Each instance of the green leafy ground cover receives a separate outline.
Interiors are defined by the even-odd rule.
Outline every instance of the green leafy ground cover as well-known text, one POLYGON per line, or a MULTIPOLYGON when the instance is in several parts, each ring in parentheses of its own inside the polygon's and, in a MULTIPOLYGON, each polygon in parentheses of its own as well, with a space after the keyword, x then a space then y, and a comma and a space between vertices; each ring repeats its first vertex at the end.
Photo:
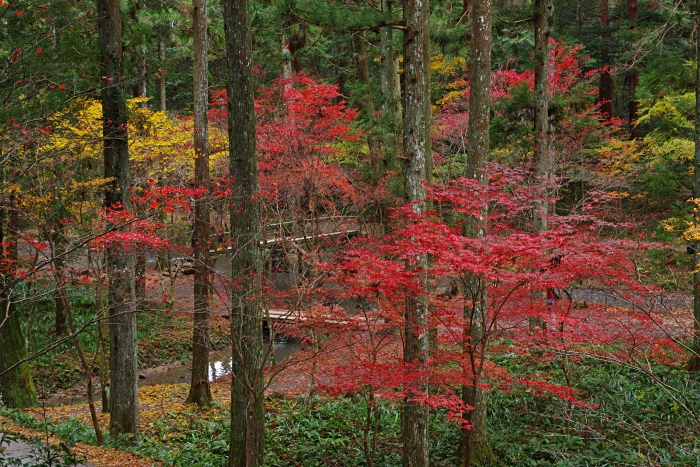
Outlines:
MULTIPOLYGON (((508 355, 497 358, 496 363, 516 374, 547 373, 551 382, 563 383, 566 373, 583 401, 592 406, 581 406, 549 396, 543 397, 517 386, 505 391, 494 390, 491 395, 489 413, 489 434, 494 453, 494 466, 667 466, 692 467, 700 465, 700 425, 697 410, 700 405, 700 382, 696 376, 679 369, 657 366, 647 367, 652 376, 636 369, 591 358, 566 361, 565 365, 539 362, 532 358, 508 355)), ((368 466, 363 447, 363 426, 366 404, 362 398, 313 398, 295 400, 271 399, 267 401, 266 466, 368 466)), ((187 385, 142 388, 141 400, 151 408, 142 412, 142 437, 135 449, 138 453, 173 466, 225 466, 230 426, 226 386, 218 384, 214 390, 219 402, 206 410, 183 405, 187 385)), ((396 404, 383 401, 373 465, 391 467, 401 465, 400 412, 396 404)), ((456 423, 448 420, 443 412, 434 412, 431 417, 431 465, 457 466, 458 432, 456 423)), ((72 442, 95 442, 91 431, 74 418, 56 412, 51 429, 72 442)), ((10 416, 16 421, 41 429, 42 424, 26 413, 14 412, 10 416)))
MULTIPOLYGON (((34 293, 40 298, 24 304, 22 312, 27 319, 23 320, 27 324, 23 330, 30 355, 48 348, 52 349, 31 361, 33 378, 40 393, 49 394, 61 389, 65 389, 85 383, 85 376, 80 364, 72 339, 67 340, 59 345, 54 346, 60 337, 54 334, 55 304, 52 294, 35 289, 34 293)), ((192 344, 192 318, 187 315, 166 315, 157 307, 152 304, 145 307, 149 310, 138 314, 139 369, 147 368, 179 360, 186 361, 191 358, 192 344)), ((99 361, 95 354, 98 346, 97 324, 95 320, 97 309, 93 290, 84 288, 69 288, 68 295, 74 314, 76 329, 82 328, 86 323, 90 323, 79 336, 79 340, 85 351, 90 362, 94 362, 94 370, 97 375, 99 361)), ((224 348, 229 345, 228 321, 221 318, 214 318, 211 330, 212 348, 224 348)), ((41 284, 33 286, 40 288, 41 284)))

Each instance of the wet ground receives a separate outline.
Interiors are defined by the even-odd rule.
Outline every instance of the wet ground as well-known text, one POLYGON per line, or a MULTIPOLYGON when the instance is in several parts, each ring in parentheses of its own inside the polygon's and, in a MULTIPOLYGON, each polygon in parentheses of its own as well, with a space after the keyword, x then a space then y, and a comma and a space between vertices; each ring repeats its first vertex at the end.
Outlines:
MULTIPOLYGON (((5 466, 24 466, 47 465, 64 465, 57 462, 56 456, 60 456, 61 452, 54 449, 53 452, 47 451, 45 445, 41 444, 37 445, 28 443, 24 441, 17 439, 10 440, 6 439, 0 446, 0 465, 5 466), (53 458, 53 464, 49 461, 53 458)), ((83 463, 78 463, 75 467, 93 467, 91 464, 83 463)))

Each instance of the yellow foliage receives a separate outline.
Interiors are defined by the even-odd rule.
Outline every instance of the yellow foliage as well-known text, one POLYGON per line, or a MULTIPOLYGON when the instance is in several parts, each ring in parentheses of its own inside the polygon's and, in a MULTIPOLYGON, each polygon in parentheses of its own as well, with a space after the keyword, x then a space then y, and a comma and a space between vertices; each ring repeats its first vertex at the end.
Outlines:
MULTIPOLYGON (((700 199, 695 198, 693 199, 689 199, 688 202, 694 205, 692 212, 694 222, 685 221, 686 227, 683 232, 683 236, 686 241, 691 242, 696 242, 700 241, 700 199)), ((664 224, 669 225, 668 221, 664 224)))
POLYGON ((466 67, 466 59, 462 57, 455 57, 449 58, 442 54, 438 54, 430 57, 430 69, 431 73, 436 73, 442 76, 448 76, 452 77, 456 75, 462 76, 466 67))
POLYGON ((630 173, 634 170, 642 155, 637 141, 628 141, 616 139, 612 139, 604 146, 598 149, 600 163, 602 172, 610 175, 614 175, 630 173))
POLYGON ((455 102, 461 100, 464 96, 463 92, 458 90, 453 90, 455 91, 450 91, 445 94, 442 98, 437 101, 437 106, 442 106, 446 104, 451 102, 455 102))

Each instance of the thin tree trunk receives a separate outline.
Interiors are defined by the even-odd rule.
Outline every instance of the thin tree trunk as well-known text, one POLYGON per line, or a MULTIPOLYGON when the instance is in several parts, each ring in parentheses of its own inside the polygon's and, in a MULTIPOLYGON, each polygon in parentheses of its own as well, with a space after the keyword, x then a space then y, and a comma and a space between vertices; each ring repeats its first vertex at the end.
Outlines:
MULTIPOLYGON (((371 90, 372 85, 369 72, 367 47, 365 38, 363 33, 358 33, 355 39, 356 51, 355 57, 358 71, 358 77, 364 88, 362 115, 365 122, 367 122, 370 128, 375 128, 376 124, 374 103, 371 90)), ((373 170, 377 179, 383 178, 384 170, 384 164, 378 137, 370 131, 367 136, 367 141, 373 170)))
POLYGON ((194 255, 194 317, 193 340, 192 377, 187 402, 202 406, 209 405, 212 401, 208 377, 209 356, 210 298, 209 270, 210 260, 209 255, 210 221, 210 199, 208 195, 210 188, 208 145, 208 124, 207 120, 208 100, 208 60, 207 19, 206 0, 194 0, 193 27, 194 31, 194 126, 195 172, 195 186, 206 189, 207 195, 195 199, 194 218, 194 236, 195 240, 194 255))
MULTIPOLYGON (((136 333, 136 316, 133 309, 134 286, 133 279, 133 257, 111 244, 105 250, 105 261, 108 274, 109 318, 110 343, 111 405, 110 430, 115 440, 124 434, 135 440, 138 434, 137 348, 136 333)), ((124 209, 128 206, 129 170, 126 109, 122 67, 122 45, 120 0, 97 0, 99 44, 101 54, 103 83, 102 96, 105 178, 114 180, 106 186, 104 204, 106 209, 117 210, 124 209)))
MULTIPOLYGON (((404 67, 403 82, 404 88, 403 143, 405 167, 405 201, 413 204, 414 211, 418 214, 428 211, 423 184, 431 175, 431 125, 429 51, 429 0, 405 0, 404 5, 404 67)), ((420 254, 412 264, 406 264, 408 270, 424 272, 416 274, 422 292, 414 297, 407 298, 405 308, 405 336, 404 361, 408 371, 415 366, 419 371, 427 366, 429 348, 427 282, 428 257, 420 254)), ((403 467, 429 467, 428 431, 429 411, 427 405, 415 400, 427 391, 426 382, 420 381, 404 401, 402 423, 403 451, 403 467)))
MULTIPOLYGON (((382 93, 382 125, 384 125, 382 143, 382 154, 375 170, 377 179, 381 180, 396 158, 397 154, 402 154, 402 120, 401 89, 399 69, 399 58, 394 45, 394 32, 391 26, 385 26, 380 29, 380 48, 381 64, 380 85, 382 93)), ((381 220, 384 224, 390 217, 388 202, 383 199, 380 204, 381 220)), ((394 0, 381 0, 381 7, 385 14, 393 16, 394 0)))
MULTIPOLYGON (((138 97, 145 98, 147 97, 147 77, 146 50, 145 46, 141 46, 138 60, 138 97)), ((146 108, 147 104, 148 103, 144 102, 140 106, 146 108)))
MULTIPOLYGON (((57 283, 54 293, 55 313, 55 334, 58 336, 65 336, 69 334, 65 307, 58 289, 64 286, 61 284, 57 283)), ((56 255, 54 259, 54 265, 58 270, 62 270, 64 266, 64 260, 60 255, 61 247, 58 238, 54 237, 54 251, 56 255)))
POLYGON ((138 251, 134 256, 135 259, 134 264, 134 275, 136 305, 137 311, 144 311, 146 302, 146 258, 146 251, 138 251))
MULTIPOLYGON (((27 357, 19 316, 15 306, 12 291, 12 284, 16 277, 17 241, 15 215, 13 211, 7 212, 3 207, 0 211, 0 251, 8 260, 0 270, 0 392, 3 404, 13 408, 23 408, 35 406, 38 402, 28 362, 15 365, 27 357), (7 217, 7 226, 4 225, 7 217), (11 366, 15 367, 8 371, 11 366)), ((0 178, 2 175, 2 167, 0 167, 0 178)))
MULTIPOLYGON (((64 267, 64 260, 63 255, 67 241, 64 227, 59 220, 70 215, 64 206, 59 205, 55 209, 51 217, 51 223, 48 234, 46 236, 50 241, 53 254, 55 267, 61 272, 64 267)), ((58 336, 65 336, 69 334, 65 308, 59 294, 59 288, 63 286, 57 283, 56 289, 54 293, 55 313, 55 334, 58 336)), ((63 177, 56 176, 55 194, 56 200, 59 200, 63 189, 63 177)), ((57 168, 63 166, 62 155, 59 153, 54 155, 53 162, 57 168)))
POLYGON ((282 64, 282 79, 290 79, 293 75, 293 56, 290 49, 290 40, 287 32, 290 26, 294 22, 290 16, 286 16, 283 22, 283 28, 281 36, 281 50, 283 63, 282 64))
POLYGON ((158 58, 160 65, 158 76, 159 90, 159 103, 161 111, 167 111, 166 96, 166 80, 165 57, 165 40, 161 35, 158 39, 158 58))
MULTIPOLYGON (((399 144, 401 140, 402 121, 401 93, 398 55, 394 49, 393 38, 393 29, 389 26, 380 28, 381 75, 381 88, 383 96, 382 112, 389 125, 384 141, 384 149, 385 153, 384 168, 388 167, 395 155, 400 149, 399 144)), ((394 4, 393 0, 382 0, 381 4, 383 12, 392 12, 394 4)))
POLYGON ((231 239, 236 249, 231 262, 232 279, 234 283, 232 290, 231 332, 232 342, 231 439, 229 467, 257 467, 262 465, 264 445, 263 380, 263 347, 260 300, 261 254, 259 246, 260 226, 260 208, 256 198, 258 193, 258 175, 255 132, 254 97, 254 85, 252 73, 252 45, 249 0, 225 0, 224 5, 224 18, 228 79, 228 100, 230 175, 235 179, 231 202, 231 239))
POLYGON ((102 278, 101 276, 96 279, 96 304, 100 320, 97 326, 98 336, 98 347, 99 357, 102 413, 110 413, 111 409, 111 388, 109 360, 109 343, 108 339, 109 333, 109 325, 107 319, 108 313, 105 307, 103 297, 104 295, 102 283, 102 278))
POLYGON ((62 273, 62 269, 58 268, 54 261, 55 268, 54 275, 59 299, 62 303, 67 319, 71 334, 73 335, 73 341, 81 363, 82 368, 85 372, 87 384, 86 393, 91 419, 95 431, 97 446, 103 445, 103 436, 101 427, 98 419, 93 396, 93 387, 92 383, 93 379, 92 367, 87 360, 82 347, 79 341, 70 305, 64 287, 65 279, 62 273))
MULTIPOLYGON (((695 91, 696 95, 695 122, 695 132, 694 136, 695 142, 694 165, 694 196, 696 199, 700 198, 700 60, 700 36, 697 29, 700 25, 700 0, 696 0, 695 5, 695 17, 696 25, 695 44, 696 66, 696 76, 695 91)), ((689 371, 700 371, 700 252, 700 241, 696 241, 694 245, 693 278, 693 312, 694 322, 693 331, 692 354, 689 366, 689 371)), ((694 220, 696 227, 700 222, 697 213, 695 213, 694 220)))
MULTIPOLYGON (((471 61, 469 66, 470 88, 468 139, 469 151, 465 176, 479 180, 483 184, 487 183, 487 177, 484 171, 485 165, 489 158, 490 136, 491 40, 492 0, 473 0, 471 10, 471 28, 472 36, 470 46, 471 61)), ((462 466, 469 467, 474 459, 481 465, 491 457, 486 428, 486 392, 477 386, 481 381, 481 365, 477 368, 471 368, 472 383, 463 387, 463 402, 475 409, 465 412, 464 417, 473 426, 462 431, 462 466)), ((477 361, 473 357, 479 345, 481 358, 485 358, 485 346, 484 333, 486 329, 486 289, 481 276, 471 276, 466 288, 467 302, 464 311, 465 326, 470 326, 465 333, 464 351, 472 355, 471 362, 477 361)), ((484 236, 483 219, 473 219, 465 224, 465 235, 472 237, 484 236)))

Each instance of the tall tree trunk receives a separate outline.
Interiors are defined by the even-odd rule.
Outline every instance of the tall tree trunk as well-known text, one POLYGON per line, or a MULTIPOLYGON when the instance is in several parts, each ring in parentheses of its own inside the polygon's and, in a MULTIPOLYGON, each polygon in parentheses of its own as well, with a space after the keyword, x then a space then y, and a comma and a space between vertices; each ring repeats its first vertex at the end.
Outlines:
POLYGON ((290 38, 288 32, 293 22, 292 14, 286 14, 282 24, 281 42, 282 64, 282 79, 290 79, 293 75, 293 56, 290 47, 290 38))
MULTIPOLYGON (((134 286, 133 279, 133 256, 120 250, 116 245, 109 245, 105 252, 105 260, 108 276, 111 394, 111 406, 110 429, 112 437, 116 439, 123 435, 128 435, 134 440, 138 434, 137 347, 136 332, 136 316, 133 309, 134 286)), ((129 168, 126 107, 122 67, 122 39, 120 0, 97 0, 99 45, 101 54, 103 83, 102 95, 104 152, 105 177, 113 180, 105 188, 104 207, 113 210, 125 209, 128 204, 129 168)))
MULTIPOLYGON (((147 98, 147 73, 146 54, 146 50, 145 46, 141 46, 138 59, 138 82, 137 97, 147 98)), ((140 106, 146 108, 147 104, 148 103, 144 102, 140 106)))
MULTIPOLYGON (((696 95, 695 120, 695 132, 694 136, 695 142, 694 165, 694 198, 700 199, 700 37, 697 32, 700 25, 700 0, 696 0, 695 5, 695 13, 696 29, 695 40, 696 76, 695 91, 696 95)), ((693 331, 692 354, 689 366, 689 371, 700 371, 700 252, 700 241, 696 241, 694 246, 693 277, 693 312, 694 322, 693 331)), ((694 221, 697 227, 700 222, 697 213, 695 213, 694 221)))
MULTIPOLYGON (((535 0, 536 11, 535 34, 534 118, 535 122, 534 127, 534 155, 538 180, 542 187, 540 191, 541 199, 536 204, 534 215, 535 230, 546 231, 548 227, 547 218, 553 211, 553 207, 547 199, 550 197, 550 189, 554 173, 554 162, 549 143, 549 92, 548 85, 549 63, 549 45, 550 29, 553 12, 553 0, 535 0)), ((544 327, 543 318, 534 316, 529 319, 529 326, 531 330, 544 327)))
POLYGON ((160 66, 158 75, 159 91, 159 103, 161 111, 167 111, 166 96, 166 79, 165 58, 165 39, 161 34, 158 39, 158 58, 160 66))
MULTIPOLYGON (((429 178, 431 171, 431 125, 429 51, 429 0, 404 0, 404 69, 403 80, 404 88, 403 143, 405 166, 405 202, 414 203, 413 208, 418 215, 428 209, 425 199, 426 193, 422 183, 429 178)), ((407 298, 405 308, 405 337, 404 360, 407 367, 417 366, 419 370, 427 365, 429 349, 427 283, 428 257, 420 254, 407 268, 414 271, 425 271, 416 275, 421 289, 426 292, 407 298)), ((403 467, 427 467, 429 463, 428 432, 428 406, 414 399, 423 396, 427 388, 420 381, 413 393, 408 395, 404 401, 402 423, 403 449, 403 467)))
POLYGON ((235 285, 232 290, 231 333, 232 340, 231 439, 229 467, 256 467, 262 465, 264 445, 262 317, 260 303, 261 252, 259 247, 260 211, 257 199, 258 187, 258 175, 255 132, 254 97, 254 86, 252 72, 252 45, 249 0, 225 0, 224 5, 224 18, 228 80, 228 100, 230 175, 234 178, 231 205, 231 239, 236 249, 231 261, 232 279, 235 285))
MULTIPOLYGON (((13 283, 16 278, 17 240, 15 220, 17 214, 12 211, 8 212, 3 208, 0 212, 0 253, 9 260, 0 269, 0 393, 4 405, 15 408, 25 408, 37 405, 37 398, 28 362, 18 363, 27 357, 18 311, 15 306, 12 293, 13 283)), ((0 177, 2 170, 0 166, 0 177)))
MULTIPOLYGON (((468 138, 469 150, 466 172, 467 177, 477 179, 483 184, 488 182, 484 171, 485 163, 489 158, 490 132, 491 40, 492 0, 473 0, 471 10, 471 36, 470 51, 471 61, 469 66, 470 92, 468 138)), ((471 369, 472 377, 471 384, 463 386, 463 402, 475 409, 465 413, 464 417, 473 426, 462 431, 462 466, 468 467, 476 460, 480 466, 491 457, 486 428, 486 393, 477 386, 481 381, 481 366, 471 369)), ((470 326, 464 342, 465 352, 475 355, 479 347, 481 359, 485 358, 486 304, 486 291, 482 277, 472 276, 466 288, 466 303, 464 311, 465 326, 470 326)), ((465 223, 465 235, 473 237, 482 236, 484 232, 482 226, 483 219, 474 219, 465 223)), ((470 358, 474 363, 477 358, 470 358)))
MULTIPOLYGON (((553 0, 536 0, 535 49, 535 74, 534 95, 535 139, 534 154, 537 165, 537 174, 544 187, 542 193, 545 198, 549 195, 549 186, 552 181, 554 166, 553 156, 549 146, 549 89, 548 85, 549 63, 549 48, 548 44, 553 10, 553 0)), ((539 204, 535 217, 536 228, 541 231, 547 230, 547 217, 552 211, 550 204, 543 199, 539 204)))
MULTIPOLYGON (((636 96, 636 89, 639 84, 639 73, 633 63, 631 68, 628 73, 629 105, 628 103, 629 113, 629 122, 631 135, 633 139, 638 139, 641 135, 640 129, 635 124, 638 117, 638 100, 636 96)), ((630 29, 637 29, 638 9, 638 0, 627 0, 627 9, 629 25, 630 29)))
MULTIPOLYGON (((608 70, 602 70, 600 76, 599 99, 601 103, 601 112, 604 118, 609 119, 612 117, 612 78, 608 70)), ((607 37, 607 33, 606 32, 609 25, 609 0, 601 0, 600 12, 601 16, 601 25, 604 31, 601 37, 603 43, 605 44, 607 37)), ((602 50, 602 58, 604 66, 608 66, 610 61, 608 49, 605 45, 602 50)))
MULTIPOLYGON (((380 30, 381 76, 381 88, 384 99, 382 105, 382 113, 389 126, 384 141, 385 158, 384 167, 388 166, 399 148, 402 118, 401 95, 399 68, 399 59, 393 45, 393 29, 389 26, 384 26, 380 30)), ((381 5, 384 12, 389 13, 393 10, 394 0, 382 0, 381 5)))
MULTIPOLYGON (((369 71, 367 46, 364 34, 360 32, 355 38, 355 42, 356 52, 355 56, 357 65, 358 77, 364 87, 364 91, 362 113, 363 120, 367 123, 370 128, 375 128, 376 124, 374 102, 372 97, 371 86, 372 86, 369 71)), ((378 179, 383 176, 384 170, 380 143, 378 138, 371 130, 367 136, 367 141, 373 170, 378 179)))
MULTIPOLYGON (((394 45, 394 32, 391 26, 385 26, 380 29, 380 43, 381 65, 380 83, 382 94, 382 123, 383 127, 382 150, 382 156, 375 170, 377 179, 383 178, 388 168, 392 166, 392 161, 396 160, 396 155, 402 153, 402 120, 401 87, 399 69, 399 58, 394 45)), ((394 0, 381 0, 382 11, 393 18, 394 0)), ((388 202, 382 199, 380 207, 382 222, 386 222, 390 217, 388 202)))
POLYGON ((195 241, 194 254, 195 269, 194 280, 194 315, 192 377, 187 402, 202 406, 209 405, 212 400, 208 378, 209 370, 210 286, 209 256, 210 220, 210 199, 209 195, 210 185, 208 145, 208 123, 207 119, 208 101, 208 58, 207 19, 206 0, 194 0, 193 28, 194 32, 194 134, 195 164, 195 186, 206 188, 207 196, 196 198, 194 213, 194 237, 195 241))

